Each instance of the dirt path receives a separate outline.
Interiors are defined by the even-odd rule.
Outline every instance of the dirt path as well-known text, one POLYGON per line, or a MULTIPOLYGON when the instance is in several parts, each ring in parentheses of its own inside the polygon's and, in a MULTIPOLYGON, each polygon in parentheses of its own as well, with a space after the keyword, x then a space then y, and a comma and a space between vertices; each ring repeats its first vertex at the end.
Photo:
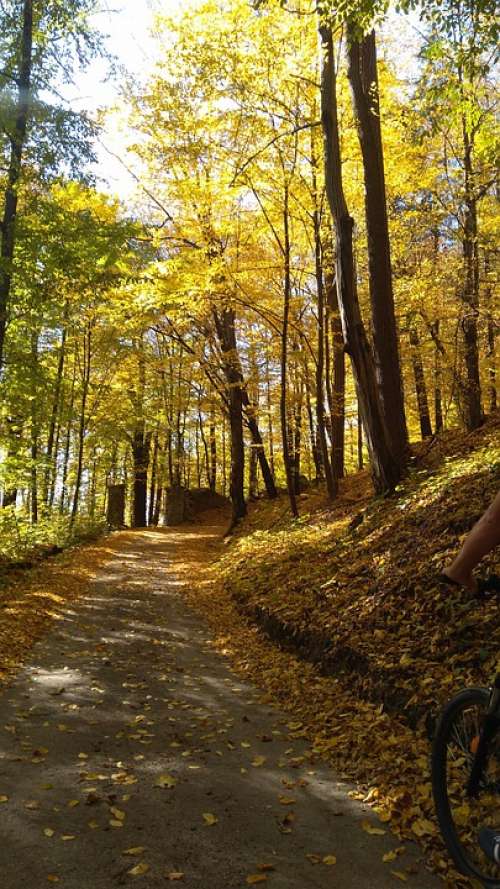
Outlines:
POLYGON ((197 550, 201 559, 221 529, 206 525, 185 532, 153 531, 124 534, 110 562, 99 573, 83 598, 64 609, 63 617, 33 649, 31 659, 0 697, 0 882, 3 889, 38 889, 56 882, 64 889, 109 889, 121 885, 163 886, 170 881, 195 889, 232 889, 260 883, 274 889, 389 889, 402 883, 393 872, 415 865, 406 885, 428 889, 443 885, 420 866, 416 849, 409 849, 395 862, 383 863, 383 854, 401 844, 388 833, 374 836, 361 827, 363 821, 374 823, 368 810, 347 795, 350 788, 312 755, 303 739, 295 737, 293 718, 262 702, 262 692, 233 675, 226 661, 212 650, 208 631, 184 602, 180 577, 186 575, 186 556, 193 538, 206 544, 197 550))

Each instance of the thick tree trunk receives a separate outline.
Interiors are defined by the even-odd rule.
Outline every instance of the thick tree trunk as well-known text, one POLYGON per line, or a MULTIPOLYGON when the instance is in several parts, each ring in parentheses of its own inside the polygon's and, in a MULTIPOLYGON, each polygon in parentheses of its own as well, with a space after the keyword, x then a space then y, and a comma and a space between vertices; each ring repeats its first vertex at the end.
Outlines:
POLYGON ((361 317, 357 293, 352 240, 353 220, 349 214, 344 196, 337 115, 334 48, 331 30, 322 25, 320 29, 323 46, 321 85, 322 107, 322 121, 325 140, 325 177, 330 208, 336 225, 336 282, 346 351, 350 354, 370 456, 375 490, 380 493, 393 490, 402 476, 401 463, 392 455, 380 402, 373 360, 361 317))
POLYGON ((420 342, 416 325, 414 319, 410 317, 408 319, 408 332, 411 351, 411 357, 415 383, 415 388, 421 433, 422 439, 432 435, 430 416, 427 393, 427 389, 420 350, 420 342))
POLYGON ((235 324, 235 314, 233 309, 226 307, 219 312, 214 309, 213 314, 215 326, 223 357, 223 364, 227 385, 227 398, 231 440, 230 496, 232 505, 232 520, 233 524, 246 515, 246 506, 244 494, 244 468, 245 460, 244 453, 242 376, 237 357, 237 346, 235 324))
POLYGON ((132 445, 133 468, 134 474, 132 527, 137 528, 147 526, 147 484, 151 434, 145 431, 145 424, 143 419, 139 418, 133 434, 132 445))
POLYGON ((23 25, 21 38, 19 72, 17 80, 17 93, 15 109, 15 123, 13 131, 8 133, 10 144, 10 156, 2 219, 0 227, 0 372, 3 364, 5 333, 12 278, 12 268, 15 244, 15 230, 18 202, 18 189, 21 175, 24 149, 31 106, 31 86, 33 31, 33 0, 24 0, 22 18, 23 25))
POLYGON ((146 369, 143 343, 137 343, 138 364, 137 386, 129 391, 135 413, 133 434, 131 440, 133 468, 133 493, 132 516, 132 528, 147 527, 147 485, 150 454, 151 432, 147 432, 144 416, 144 401, 146 386, 146 369))
POLYGON ((389 233, 386 200, 383 149, 381 133, 375 34, 373 30, 359 42, 352 25, 348 25, 348 73, 352 94, 363 161, 365 192, 365 203, 368 249, 369 285, 372 314, 372 325, 376 375, 379 387, 381 405, 388 436, 388 446, 402 469, 408 458, 408 438, 405 415, 393 292, 389 233))

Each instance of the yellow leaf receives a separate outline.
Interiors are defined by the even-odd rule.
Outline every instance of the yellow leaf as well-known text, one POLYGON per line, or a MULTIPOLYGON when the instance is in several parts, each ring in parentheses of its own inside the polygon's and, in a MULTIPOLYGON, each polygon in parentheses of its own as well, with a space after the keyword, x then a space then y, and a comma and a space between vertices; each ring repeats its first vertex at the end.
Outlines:
POLYGON ((114 816, 117 820, 121 821, 125 820, 126 814, 121 810, 115 807, 111 807, 110 811, 114 816))
POLYGON ((415 835, 419 837, 428 834, 435 834, 435 828, 433 823, 426 819, 419 819, 412 824, 412 830, 415 835))
POLYGON ((246 880, 247 884, 252 885, 260 883, 267 881, 267 876, 262 873, 258 874, 252 874, 247 876, 246 880))
POLYGON ((76 836, 74 835, 62 835, 61 838, 62 841, 70 841, 76 839, 76 836))
POLYGON ((56 875, 50 874, 48 875, 47 876, 47 880, 54 883, 60 881, 60 878, 56 875))
POLYGON ((139 876, 143 875, 149 871, 150 865, 144 862, 140 862, 134 867, 130 869, 127 873, 134 876, 139 876))
POLYGON ((0 795, 0 803, 4 803, 8 801, 9 799, 10 798, 6 795, 0 795))
POLYGON ((369 822, 365 820, 365 821, 361 822, 361 826, 364 831, 371 835, 383 835, 387 832, 384 829, 376 827, 369 822))
POLYGON ((94 820, 92 820, 88 822, 88 824, 89 828, 93 829, 97 829, 99 826, 98 822, 94 820))
POLYGON ((215 825, 218 821, 218 819, 214 814, 210 813, 203 813, 203 818, 207 826, 211 826, 215 825))
POLYGON ((407 882, 408 880, 408 876, 404 872, 396 871, 391 871, 391 874, 402 881, 407 882))
POLYGON ((332 855, 328 855, 322 858, 322 860, 324 865, 334 865, 338 862, 336 856, 332 855))
POLYGON ((79 805, 80 803, 80 801, 76 799, 72 800, 70 800, 67 805, 69 806, 67 807, 73 808, 79 805))
POLYGON ((50 837, 54 836, 54 830, 50 828, 45 828, 43 832, 45 836, 50 837))
POLYGON ((296 799, 292 797, 284 796, 280 796, 278 797, 280 804, 285 805, 291 805, 295 803, 296 799))
POLYGON ((122 821, 117 820, 113 819, 110 819, 109 824, 114 828, 121 828, 124 826, 122 821))
POLYGON ((170 775, 167 774, 159 776, 154 786, 162 788, 170 788, 174 787, 177 783, 177 779, 170 775))
POLYGON ((140 855, 146 850, 146 847, 140 846, 136 846, 138 847, 132 847, 127 849, 122 852, 123 855, 133 856, 140 855))
POLYGON ((255 756, 251 763, 251 765, 255 767, 259 767, 263 765, 266 761, 266 757, 261 755, 257 755, 259 756, 255 756))

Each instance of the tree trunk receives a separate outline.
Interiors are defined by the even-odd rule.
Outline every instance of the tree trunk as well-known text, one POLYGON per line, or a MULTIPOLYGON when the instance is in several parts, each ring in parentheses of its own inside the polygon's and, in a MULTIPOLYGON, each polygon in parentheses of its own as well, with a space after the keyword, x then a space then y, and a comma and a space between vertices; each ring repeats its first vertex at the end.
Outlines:
POLYGON ((209 487, 212 492, 216 492, 217 474, 217 443, 216 436, 215 413, 214 408, 212 404, 210 412, 209 435, 210 463, 207 467, 209 482, 209 487))
POLYGON ((44 475, 42 498, 45 506, 49 506, 50 494, 52 487, 53 478, 55 466, 54 453, 57 458, 57 447, 54 447, 55 443, 57 422, 58 415, 60 411, 60 403, 65 360, 65 351, 67 331, 65 325, 62 331, 55 385, 53 394, 52 405, 47 444, 46 455, 46 464, 44 475))
POLYGON ((291 292, 290 254, 291 250, 289 230, 288 187, 285 185, 283 218, 284 226, 284 288, 283 325, 281 341, 281 358, 280 367, 281 371, 280 386, 280 410, 283 456, 288 493, 292 515, 297 518, 298 514, 289 444, 287 414, 287 371, 289 315, 291 292))
POLYGON ((159 435, 159 432, 157 428, 153 438, 153 447, 152 462, 149 497, 148 516, 148 524, 153 526, 156 501, 156 495, 158 472, 159 435))
MULTIPOLYGON (((312 191, 314 199, 313 220, 315 258, 315 269, 317 308, 317 347, 316 370, 316 415, 317 429, 320 445, 328 495, 331 500, 335 499, 338 492, 338 483, 333 470, 328 447, 325 424, 324 385, 325 348, 325 292, 323 270, 323 255, 320 230, 320 216, 318 204, 316 166, 317 164, 314 135, 311 135, 311 161, 312 191)), ((333 445, 333 429, 332 431, 332 447, 333 445)))
POLYGON ((321 24, 320 31, 323 47, 323 60, 321 77, 322 119, 325 142, 325 175, 329 204, 336 227, 336 281, 345 347, 351 359, 370 456, 375 490, 379 493, 393 490, 402 476, 401 463, 392 455, 380 402, 373 360, 362 321, 357 293, 352 240, 353 220, 349 214, 343 191, 336 97, 336 81, 334 51, 331 29, 321 24))
POLYGON ((431 436, 432 432, 429 409, 426 384, 420 351, 420 344, 417 327, 413 318, 408 317, 408 331, 411 350, 411 357, 414 376, 419 419, 422 439, 431 436))
POLYGON ((384 163, 380 121, 380 113, 375 34, 373 30, 359 42, 351 23, 348 27, 348 73, 352 94, 363 161, 365 192, 365 203, 368 251, 369 285, 372 314, 372 325, 376 375, 379 387, 381 406, 388 435, 388 447, 402 469, 408 458, 408 438, 405 415, 393 292, 389 233, 386 200, 384 163))
POLYGON ((227 396, 231 441, 230 497, 232 505, 232 520, 233 524, 246 515, 246 505, 244 495, 244 450, 243 419, 242 376, 237 357, 237 348, 234 309, 225 307, 220 313, 214 309, 213 313, 215 326, 223 357, 223 364, 227 385, 227 396))
POLYGON ((10 144, 10 154, 2 222, 0 226, 0 372, 3 364, 5 332, 12 277, 12 267, 16 235, 15 230, 18 201, 18 191, 22 168, 24 147, 26 142, 28 121, 31 107, 31 86, 33 31, 33 0, 24 0, 23 4, 21 45, 20 50, 19 75, 17 79, 17 94, 15 106, 15 123, 14 130, 8 133, 10 144))
POLYGON ((82 393, 78 431, 77 456, 77 467, 72 507, 70 519, 70 525, 73 525, 78 511, 80 490, 83 470, 84 442, 87 422, 86 413, 88 393, 89 389, 91 366, 91 347, 92 343, 91 324, 92 323, 88 322, 84 333, 83 344, 83 362, 82 393))

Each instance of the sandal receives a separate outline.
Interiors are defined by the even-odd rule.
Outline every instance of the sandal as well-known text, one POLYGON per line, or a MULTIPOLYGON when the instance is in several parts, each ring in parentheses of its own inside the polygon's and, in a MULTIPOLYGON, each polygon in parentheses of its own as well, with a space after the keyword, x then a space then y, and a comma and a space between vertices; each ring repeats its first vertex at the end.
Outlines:
POLYGON ((441 582, 472 594, 476 598, 483 600, 490 598, 492 594, 500 594, 500 575, 492 574, 478 580, 476 592, 470 590, 462 584, 442 572, 438 577, 439 582, 441 582))

